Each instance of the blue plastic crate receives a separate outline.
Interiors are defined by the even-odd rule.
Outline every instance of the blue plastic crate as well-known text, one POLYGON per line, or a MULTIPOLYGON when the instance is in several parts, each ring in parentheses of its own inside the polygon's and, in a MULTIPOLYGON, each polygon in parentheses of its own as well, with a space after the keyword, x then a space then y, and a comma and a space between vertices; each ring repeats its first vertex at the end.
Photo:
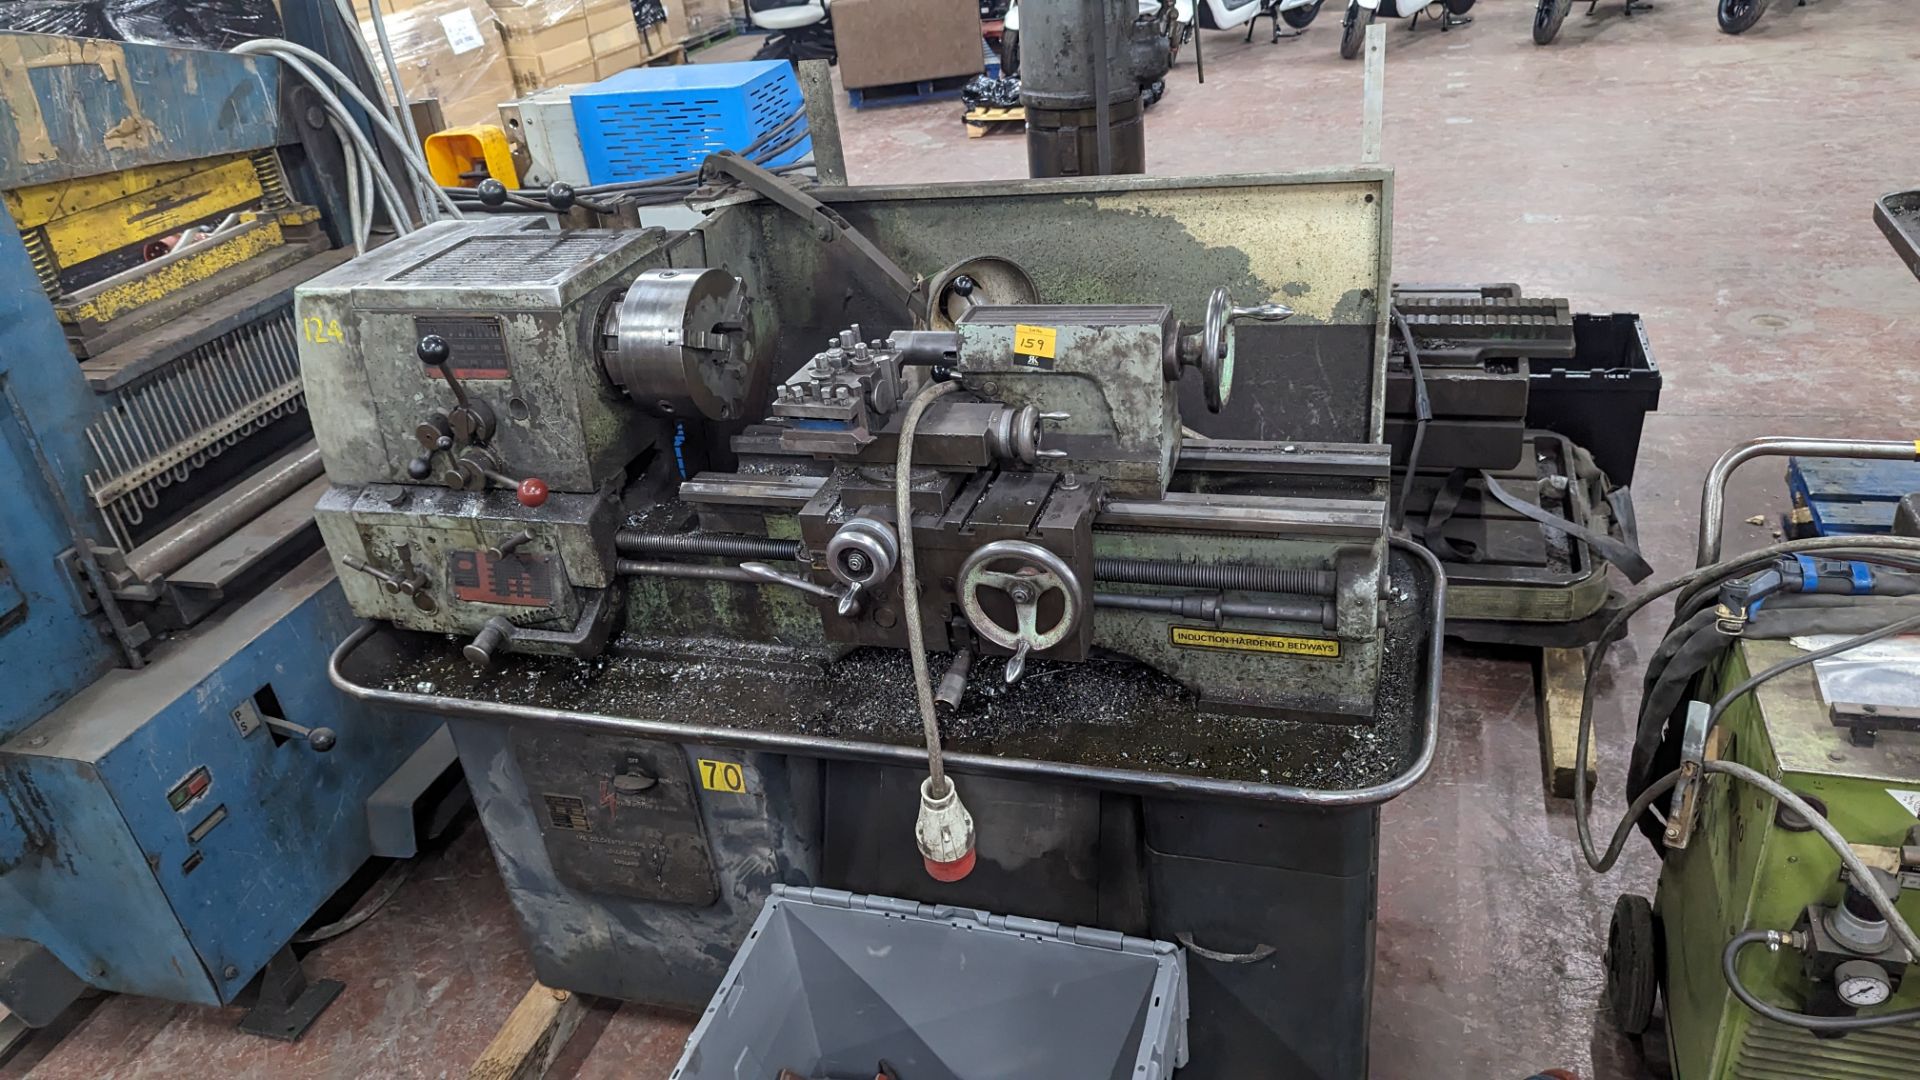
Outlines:
MULTIPOLYGON (((707 155, 722 150, 742 151, 763 134, 774 129, 804 107, 804 99, 790 65, 782 61, 753 61, 631 69, 573 92, 572 107, 589 181, 594 184, 649 180, 697 169, 707 155)), ((804 115, 768 145, 777 145, 797 134, 803 136, 796 144, 764 164, 781 165, 797 162, 812 152, 804 115)))

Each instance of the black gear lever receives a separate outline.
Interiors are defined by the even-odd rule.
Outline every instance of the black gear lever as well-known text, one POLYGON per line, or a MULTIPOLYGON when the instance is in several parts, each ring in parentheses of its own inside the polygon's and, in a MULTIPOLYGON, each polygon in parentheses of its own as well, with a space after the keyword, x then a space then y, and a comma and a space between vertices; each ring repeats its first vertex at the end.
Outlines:
POLYGON ((471 396, 453 370, 451 345, 437 333, 422 336, 416 346, 416 355, 423 364, 438 369, 456 398, 458 405, 449 415, 451 430, 460 442, 485 445, 495 430, 495 419, 492 409, 483 401, 471 396))

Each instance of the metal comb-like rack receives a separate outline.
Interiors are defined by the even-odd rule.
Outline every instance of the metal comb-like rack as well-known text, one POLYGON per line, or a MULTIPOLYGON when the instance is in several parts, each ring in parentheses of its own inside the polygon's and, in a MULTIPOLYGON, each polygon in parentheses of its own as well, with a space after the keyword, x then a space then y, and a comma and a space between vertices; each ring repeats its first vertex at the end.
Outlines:
POLYGON ((86 477, 88 491, 122 550, 132 549, 134 534, 159 505, 165 490, 183 481, 249 435, 304 407, 292 311, 289 305, 199 346, 148 378, 118 390, 86 432, 100 465, 86 477))

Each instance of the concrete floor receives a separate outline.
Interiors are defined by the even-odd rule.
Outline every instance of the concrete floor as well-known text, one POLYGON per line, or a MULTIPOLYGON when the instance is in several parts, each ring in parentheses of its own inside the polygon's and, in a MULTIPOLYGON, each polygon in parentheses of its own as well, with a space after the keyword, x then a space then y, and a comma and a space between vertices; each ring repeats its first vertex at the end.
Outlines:
MULTIPOLYGON (((1449 33, 1390 24, 1385 159, 1396 167, 1395 275, 1402 281, 1510 280, 1573 299, 1578 310, 1643 312, 1666 380, 1663 407, 1647 427, 1636 494, 1648 555, 1663 573, 1689 564, 1698 484, 1708 464, 1728 443, 1760 434, 1908 436, 1920 377, 1920 286, 1901 268, 1869 219, 1874 196, 1920 182, 1920 165, 1898 119, 1920 101, 1920 41, 1900 0, 1822 0, 1797 8, 1782 1, 1742 39, 1716 33, 1710 0, 1671 0, 1631 20, 1610 0, 1591 19, 1577 10, 1552 48, 1530 44, 1531 0, 1482 0, 1475 25, 1449 33)), ((1642 1075, 1632 1046, 1608 1031, 1598 1004, 1605 918, 1618 891, 1650 888, 1653 861, 1639 841, 1608 880, 1577 865, 1569 809, 1540 795, 1531 674, 1524 658, 1456 648, 1449 653, 1442 741, 1429 779, 1385 811, 1373 1046, 1376 1077, 1499 1080, 1555 1065, 1606 1080, 1642 1075)), ((461 1076, 524 990, 531 972, 480 830, 472 826, 427 860, 381 916, 308 957, 310 971, 347 980, 348 990, 300 1045, 264 1044, 231 1031, 237 1013, 118 998, 103 1001, 55 1046, 31 1048, 0 1076, 157 1078, 190 1066, 202 1074, 254 1077, 461 1076)), ((1164 174, 1296 169, 1357 159, 1361 69, 1337 58, 1337 0, 1303 38, 1271 44, 1207 35, 1208 84, 1195 85, 1190 52, 1172 74, 1170 96, 1149 114, 1149 170, 1164 174)), ((1021 137, 965 138, 954 103, 841 113, 854 182, 919 182, 1024 175, 1021 137)), ((677 1055, 686 1021, 634 1008, 602 1008, 581 1030, 559 1075, 662 1077, 677 1055)), ((1615 651, 1614 686, 1601 712, 1602 821, 1618 815, 1624 719, 1618 701, 1649 646, 1644 638, 1615 651)), ((1762 464, 1735 482, 1730 498, 1729 547, 1766 538, 1744 518, 1782 509, 1780 470, 1762 464)))

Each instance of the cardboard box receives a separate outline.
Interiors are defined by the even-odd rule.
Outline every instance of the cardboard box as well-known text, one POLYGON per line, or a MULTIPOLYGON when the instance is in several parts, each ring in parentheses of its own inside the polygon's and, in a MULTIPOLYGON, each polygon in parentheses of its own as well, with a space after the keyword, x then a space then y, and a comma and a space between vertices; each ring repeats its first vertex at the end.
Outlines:
POLYGON ((554 86, 588 83, 641 63, 678 46, 684 35, 684 17, 678 15, 679 4, 663 7, 668 19, 644 30, 639 27, 628 0, 492 0, 501 13, 511 69, 517 91, 522 94, 554 86), (565 16, 556 20, 550 18, 555 11, 565 11, 565 16))
POLYGON ((586 16, 589 32, 598 33, 622 26, 638 29, 631 5, 625 0, 614 0, 614 2, 592 6, 587 9, 586 16))
MULTIPOLYGON (((383 19, 407 96, 410 100, 437 99, 448 126, 499 122, 498 105, 518 96, 498 22, 485 0, 422 0, 402 11, 388 12, 388 0, 382 0, 383 19)), ((361 24, 361 31, 378 56, 377 31, 370 22, 361 24)))
POLYGON ((686 30, 684 41, 705 41, 733 29, 734 23, 729 0, 683 0, 678 6, 684 11, 686 30))
POLYGON ((544 74, 570 69, 641 45, 641 36, 637 26, 630 18, 626 23, 598 33, 588 33, 588 22, 582 19, 542 31, 533 42, 509 41, 507 48, 512 67, 517 71, 532 71, 544 74), (560 36, 560 31, 572 31, 569 35, 560 36))
POLYGON ((846 88, 859 88, 976 74, 984 70, 983 49, 978 0, 834 0, 831 11, 840 75, 846 88))
POLYGON ((532 33, 583 16, 604 18, 607 12, 624 10, 631 19, 630 0, 489 0, 504 32, 510 37, 532 33))
POLYGON ((630 48, 615 54, 601 57, 595 61, 594 70, 596 81, 640 65, 648 58, 642 46, 636 44, 630 48))
MULTIPOLYGON (((389 18, 422 5, 422 0, 381 0, 381 10, 384 17, 389 18)), ((353 0, 353 8, 356 18, 362 22, 369 22, 372 16, 370 0, 353 0)), ((391 26, 388 31, 391 35, 391 26)))
POLYGON ((639 40, 638 27, 629 8, 623 3, 616 7, 580 14, 566 20, 532 31, 503 30, 508 54, 517 58, 538 57, 592 40, 595 53, 615 50, 632 45, 639 40))

